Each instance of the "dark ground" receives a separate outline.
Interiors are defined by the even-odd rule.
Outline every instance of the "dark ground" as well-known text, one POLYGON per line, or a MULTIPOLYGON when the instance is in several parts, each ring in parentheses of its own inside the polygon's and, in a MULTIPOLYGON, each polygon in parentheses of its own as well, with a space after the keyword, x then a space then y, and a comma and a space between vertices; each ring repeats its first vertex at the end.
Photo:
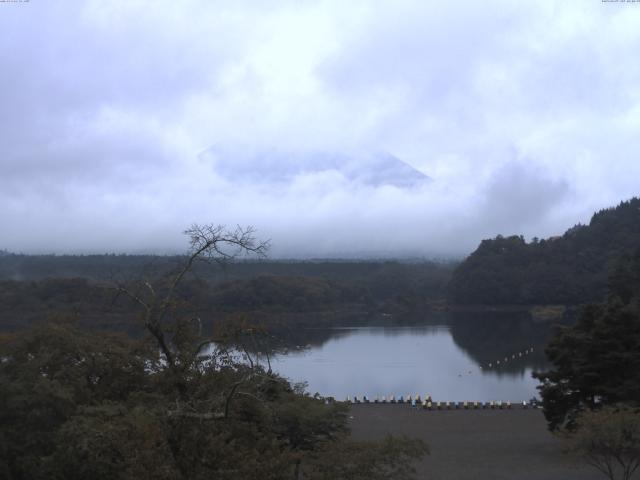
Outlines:
POLYGON ((390 434, 421 438, 427 442, 432 452, 417 465, 418 478, 441 480, 468 480, 472 479, 503 480, 599 480, 606 478, 593 468, 578 463, 562 453, 560 442, 547 431, 541 409, 427 411, 404 405, 386 405, 362 404, 351 406, 351 421, 352 435, 357 439, 375 439, 390 434))

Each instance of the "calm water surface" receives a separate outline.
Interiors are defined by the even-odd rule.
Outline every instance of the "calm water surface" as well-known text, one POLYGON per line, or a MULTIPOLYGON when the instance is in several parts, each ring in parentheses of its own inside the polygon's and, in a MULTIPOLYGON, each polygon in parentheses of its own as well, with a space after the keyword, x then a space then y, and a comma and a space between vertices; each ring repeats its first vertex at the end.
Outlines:
POLYGON ((271 362, 275 371, 295 382, 307 381, 309 392, 342 399, 351 396, 401 395, 430 394, 434 400, 473 401, 508 400, 512 402, 526 400, 537 395, 537 381, 531 377, 532 371, 546 368, 543 351, 545 334, 526 322, 498 323, 459 322, 445 325, 399 326, 338 328, 314 332, 324 339, 305 348, 278 355, 271 362))

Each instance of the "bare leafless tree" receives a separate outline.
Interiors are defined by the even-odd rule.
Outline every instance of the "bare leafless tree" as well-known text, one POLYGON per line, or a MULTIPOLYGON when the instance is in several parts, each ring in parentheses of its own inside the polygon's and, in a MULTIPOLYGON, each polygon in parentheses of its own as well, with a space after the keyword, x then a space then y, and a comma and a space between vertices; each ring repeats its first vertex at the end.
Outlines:
MULTIPOLYGON (((258 257, 265 257, 269 246, 269 241, 258 241, 255 236, 255 230, 251 227, 240 227, 230 230, 221 225, 202 225, 194 224, 183 233, 189 237, 190 246, 182 264, 169 278, 163 289, 155 287, 151 279, 140 278, 126 282, 116 282, 114 287, 118 294, 123 294, 142 308, 142 321, 146 330, 152 335, 156 342, 167 368, 176 373, 191 367, 205 347, 216 340, 212 338, 203 338, 198 334, 189 345, 182 344, 178 347, 177 336, 180 331, 176 318, 171 319, 171 312, 176 304, 178 287, 199 261, 213 262, 222 264, 244 255, 252 255, 258 257)), ((192 320, 198 324, 198 331, 201 332, 200 318, 196 317, 192 320)), ((181 383, 177 381, 177 387, 181 388, 181 383)))

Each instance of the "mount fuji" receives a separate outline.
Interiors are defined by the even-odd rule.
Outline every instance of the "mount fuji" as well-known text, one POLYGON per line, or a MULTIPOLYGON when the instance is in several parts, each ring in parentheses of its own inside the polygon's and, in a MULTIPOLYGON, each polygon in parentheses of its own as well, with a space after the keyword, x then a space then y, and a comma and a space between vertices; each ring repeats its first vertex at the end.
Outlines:
POLYGON ((235 183, 279 184, 292 182, 296 177, 331 172, 340 174, 346 181, 363 186, 378 187, 388 185, 404 189, 410 189, 420 187, 431 182, 431 178, 398 158, 386 152, 361 152, 305 151, 284 151, 276 149, 257 151, 247 151, 240 149, 231 149, 214 146, 202 152, 199 156, 201 160, 211 164, 218 175, 228 181, 235 183))

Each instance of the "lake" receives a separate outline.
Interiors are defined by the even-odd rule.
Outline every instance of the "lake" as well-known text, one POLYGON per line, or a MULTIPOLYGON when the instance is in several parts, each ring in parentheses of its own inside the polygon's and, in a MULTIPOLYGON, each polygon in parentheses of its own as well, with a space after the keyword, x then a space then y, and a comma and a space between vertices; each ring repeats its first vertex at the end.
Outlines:
POLYGON ((533 371, 547 368, 543 350, 550 331, 550 326, 536 324, 520 314, 477 314, 449 315, 426 321, 422 324, 369 326, 349 326, 326 329, 308 330, 307 335, 308 344, 274 356, 271 361, 273 369, 294 382, 307 381, 309 392, 344 399, 348 396, 376 396, 430 394, 435 401, 486 401, 497 400, 519 402, 538 395, 536 387, 539 383, 530 376, 533 371))

